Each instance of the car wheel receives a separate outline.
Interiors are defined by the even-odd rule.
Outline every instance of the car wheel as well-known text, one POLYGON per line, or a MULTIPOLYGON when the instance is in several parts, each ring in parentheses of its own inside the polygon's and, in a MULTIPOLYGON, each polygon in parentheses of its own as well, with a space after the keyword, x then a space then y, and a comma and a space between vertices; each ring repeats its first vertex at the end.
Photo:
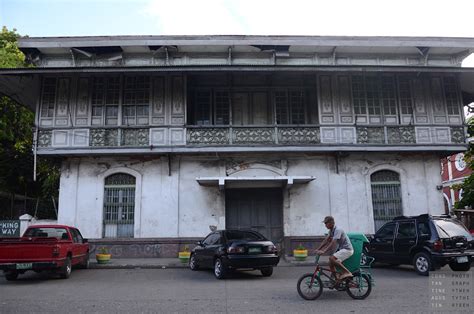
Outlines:
POLYGON ((225 278, 226 270, 220 258, 217 258, 214 263, 214 274, 217 279, 221 279, 225 278))
POLYGON ((266 277, 270 277, 273 273, 273 267, 265 267, 267 268, 263 268, 260 270, 262 274, 262 276, 266 277))
POLYGON ((14 271, 7 271, 9 272, 4 272, 4 275, 7 281, 15 281, 18 277, 18 272, 14 271))
POLYGON ((191 270, 195 271, 199 269, 199 266, 196 259, 195 254, 192 254, 189 261, 189 266, 191 270))
POLYGON ((415 270, 419 275, 428 276, 429 272, 432 267, 432 263, 431 258, 428 254, 424 252, 420 252, 415 255, 413 259, 413 263, 415 270))
POLYGON ((451 269, 451 270, 456 271, 469 271, 471 267, 471 263, 470 260, 466 263, 458 263, 454 261, 455 262, 450 262, 449 265, 451 269))
POLYGON ((65 279, 69 278, 72 271, 71 257, 67 257, 64 263, 64 264, 61 268, 59 273, 60 277, 60 278, 65 279))

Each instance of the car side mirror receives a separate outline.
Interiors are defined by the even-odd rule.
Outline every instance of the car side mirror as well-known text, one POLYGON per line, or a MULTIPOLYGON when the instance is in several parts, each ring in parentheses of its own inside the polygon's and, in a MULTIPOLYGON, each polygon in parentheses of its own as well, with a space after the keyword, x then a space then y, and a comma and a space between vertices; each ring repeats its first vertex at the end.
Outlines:
POLYGON ((203 242, 200 240, 201 241, 197 241, 196 244, 196 245, 200 246, 203 246, 203 242))
POLYGON ((88 239, 83 239, 82 243, 83 242, 84 243, 88 243, 88 239))

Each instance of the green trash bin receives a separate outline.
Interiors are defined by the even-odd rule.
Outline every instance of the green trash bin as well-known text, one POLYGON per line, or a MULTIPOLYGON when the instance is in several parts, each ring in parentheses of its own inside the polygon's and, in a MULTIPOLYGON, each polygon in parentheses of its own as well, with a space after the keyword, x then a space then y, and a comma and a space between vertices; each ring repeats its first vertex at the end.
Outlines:
POLYGON ((352 256, 343 262, 344 265, 349 271, 354 272, 360 269, 361 253, 362 255, 364 242, 369 242, 366 236, 362 233, 347 233, 347 235, 350 240, 354 250, 354 252, 352 256))

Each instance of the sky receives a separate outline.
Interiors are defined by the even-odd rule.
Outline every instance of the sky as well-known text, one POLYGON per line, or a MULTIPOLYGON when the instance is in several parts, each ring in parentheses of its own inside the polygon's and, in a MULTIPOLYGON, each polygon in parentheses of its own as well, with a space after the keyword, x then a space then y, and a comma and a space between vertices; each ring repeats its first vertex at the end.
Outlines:
MULTIPOLYGON (((244 35, 329 35, 352 36, 421 36, 474 37, 472 14, 474 10, 474 0, 331 0, 233 0, 97 0, 0 0, 0 25, 17 29, 17 33, 34 37, 53 36, 141 35, 219 35, 223 34, 244 35)), ((464 66, 474 66, 474 55, 465 60, 464 66)))

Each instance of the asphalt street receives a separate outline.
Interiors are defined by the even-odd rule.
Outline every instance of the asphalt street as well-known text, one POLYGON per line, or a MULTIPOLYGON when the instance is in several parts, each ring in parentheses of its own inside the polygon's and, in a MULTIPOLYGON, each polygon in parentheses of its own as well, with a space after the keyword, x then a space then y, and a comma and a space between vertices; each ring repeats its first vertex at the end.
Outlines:
POLYGON ((14 282, 8 282, 0 275, 0 313, 25 313, 29 312, 56 313, 126 312, 131 313, 151 312, 166 313, 205 313, 209 312, 244 313, 252 312, 293 313, 411 313, 430 312, 430 293, 428 285, 429 279, 415 274, 412 268, 393 268, 385 267, 373 269, 376 284, 367 300, 353 300, 345 293, 325 289, 321 297, 315 301, 304 301, 297 293, 296 286, 297 280, 303 273, 311 272, 313 267, 304 267, 276 267, 273 276, 268 278, 262 277, 259 272, 238 273, 225 280, 216 280, 211 271, 202 270, 194 272, 187 269, 101 269, 75 270, 69 279, 52 279, 46 274, 27 273, 14 282))

